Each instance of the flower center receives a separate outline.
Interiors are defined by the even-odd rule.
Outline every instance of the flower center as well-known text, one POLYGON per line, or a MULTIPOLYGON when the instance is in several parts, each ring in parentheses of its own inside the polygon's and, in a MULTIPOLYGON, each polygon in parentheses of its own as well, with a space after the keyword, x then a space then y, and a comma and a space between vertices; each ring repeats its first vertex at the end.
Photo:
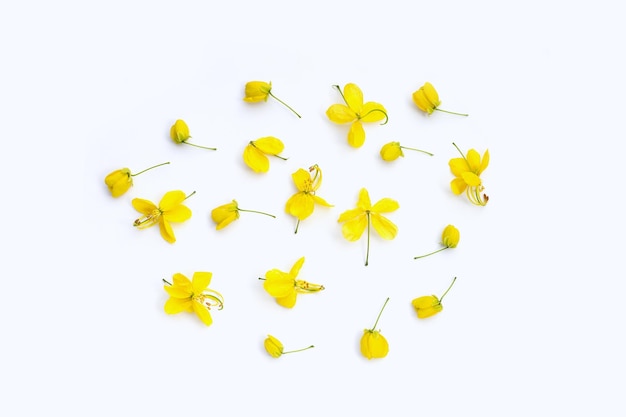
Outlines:
POLYGON ((217 307, 220 311, 223 307, 224 301, 223 297, 219 292, 209 289, 207 289, 201 293, 192 295, 192 299, 197 302, 203 305, 207 310, 211 310, 211 307, 217 307))
POLYGON ((134 226, 141 228, 149 227, 157 223, 160 217, 164 213, 160 209, 156 208, 149 213, 134 221, 134 226))

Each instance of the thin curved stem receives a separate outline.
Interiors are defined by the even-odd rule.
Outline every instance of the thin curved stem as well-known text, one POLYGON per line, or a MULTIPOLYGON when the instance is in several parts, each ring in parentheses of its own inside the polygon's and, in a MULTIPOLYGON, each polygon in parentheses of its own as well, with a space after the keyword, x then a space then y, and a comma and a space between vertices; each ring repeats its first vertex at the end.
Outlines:
POLYGON ((244 212, 248 212, 261 214, 275 218, 277 217, 274 215, 259 211, 252 210, 240 209, 240 208, 237 210, 244 212))
POLYGON ((380 125, 384 125, 389 122, 388 121, 389 119, 387 114, 385 111, 378 109, 373 109, 368 112, 368 113, 358 118, 361 119, 362 119, 366 117, 370 114, 377 111, 380 112, 382 112, 385 116, 385 121, 380 125))
POLYGON ((192 192, 192 193, 185 197, 185 200, 192 196, 197 192, 195 191, 192 192))
POLYGON ((313 348, 314 348, 314 345, 311 345, 311 346, 304 348, 296 350, 289 351, 285 352, 282 352, 282 354, 285 354, 298 352, 306 350, 313 348))
POLYGON ((192 146, 200 148, 209 150, 213 150, 215 151, 218 149, 216 148, 206 147, 198 145, 184 141, 182 143, 192 146))
POLYGON ((296 227, 294 233, 295 234, 297 234, 300 223, 300 219, 298 219, 297 222, 296 227))
POLYGON ((459 113, 445 110, 437 108, 434 108, 434 110, 446 113, 457 115, 464 116, 468 116, 468 114, 459 113))
POLYGON ((379 313, 375 323, 372 329, 370 330, 374 331, 381 316, 383 311, 387 304, 389 300, 389 298, 388 296, 384 304, 379 313))
POLYGON ((420 152, 427 154, 431 156, 434 156, 434 154, 426 151, 414 148, 402 146, 400 146, 401 149, 405 149, 412 150, 420 152))
POLYGON ((447 294, 454 284, 457 278, 458 277, 454 277, 453 281, 452 282, 448 288, 440 298, 439 300, 440 304, 441 302, 445 296, 447 294))
POLYGON ((269 94, 269 95, 278 101, 289 109, 299 118, 301 118, 300 114, 297 113, 294 109, 284 102, 271 93, 271 91, 267 93, 269 94))
POLYGON ((168 285, 170 285, 171 287, 172 284, 166 280, 164 279, 161 280, 168 285))
POLYGON ((286 161, 287 160, 289 159, 275 154, 271 154, 274 156, 281 159, 286 161))
POLYGON ((130 175, 133 177, 135 176, 143 173, 154 168, 159 167, 163 165, 169 164, 171 162, 164 162, 166 163, 162 163, 143 170, 137 173, 130 175))
POLYGON ((448 249, 447 245, 446 247, 441 248, 437 250, 427 254, 419 256, 415 256, 414 259, 417 259, 429 256, 436 253, 440 252, 446 249, 448 249))

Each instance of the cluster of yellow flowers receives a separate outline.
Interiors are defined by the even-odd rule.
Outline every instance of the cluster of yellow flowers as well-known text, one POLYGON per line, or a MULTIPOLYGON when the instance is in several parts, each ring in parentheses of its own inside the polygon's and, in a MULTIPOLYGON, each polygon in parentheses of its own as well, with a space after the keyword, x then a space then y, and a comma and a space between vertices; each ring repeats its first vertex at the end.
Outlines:
MULTIPOLYGON (((212 272, 195 272, 190 280, 181 273, 174 274, 171 283, 164 279, 164 289, 170 297, 163 306, 166 313, 175 314, 185 311, 195 313, 206 326, 212 325, 211 309, 223 309, 225 299, 219 292, 208 288, 212 278, 212 272)), ((337 220, 345 239, 349 241, 359 240, 367 228, 367 244, 365 267, 369 262, 371 227, 382 239, 391 240, 397 236, 398 227, 384 215, 399 209, 399 202, 390 198, 383 198, 372 204, 368 190, 361 188, 355 208, 342 212, 337 220)), ((390 120, 384 105, 372 101, 364 102, 362 90, 355 84, 349 83, 342 88, 334 84, 345 104, 333 104, 325 111, 329 121, 340 124, 350 124, 347 141, 350 146, 358 148, 364 145, 366 134, 362 123, 381 122, 385 124, 390 120)), ((177 241, 171 223, 181 223, 191 218, 193 212, 183 203, 196 192, 188 194, 177 189, 165 193, 157 205, 148 200, 133 198, 130 204, 142 215, 132 224, 140 230, 158 224, 162 239, 172 244, 177 241)), ((480 177, 489 164, 489 151, 485 151, 482 157, 472 148, 465 154, 453 143, 462 157, 449 160, 449 166, 454 178, 449 185, 453 193, 458 196, 464 192, 473 205, 484 206, 489 202, 480 177)), ((316 194, 322 183, 322 169, 315 163, 307 169, 300 168, 291 175, 297 191, 285 202, 285 212, 296 219, 295 234, 301 222, 313 214, 316 205, 334 207, 316 194)), ((272 268, 262 277, 264 290, 282 307, 294 308, 298 294, 316 293, 325 289, 323 285, 310 283, 297 278, 305 260, 304 256, 297 260, 288 272, 272 268)), ((256 173, 268 173, 270 166, 270 155, 286 161, 281 154, 286 146, 277 137, 267 136, 249 142, 244 148, 243 159, 246 165, 256 173)), ((373 327, 364 330, 360 344, 361 354, 368 359, 385 357, 389 350, 389 343, 376 327, 389 298, 387 298, 377 317, 373 327)), ((133 187, 133 177, 157 167, 169 164, 165 162, 132 174, 129 168, 118 169, 107 175, 104 181, 111 195, 117 199, 133 187)), ((240 208, 236 199, 215 208, 209 213, 218 231, 240 218, 240 212, 250 212, 277 218, 273 214, 240 208)), ((426 83, 411 95, 417 108, 429 115, 436 111, 468 116, 463 114, 440 109, 441 100, 431 83, 426 83)), ((271 82, 251 81, 246 84, 244 101, 249 103, 266 102, 270 96, 285 106, 300 118, 300 114, 273 94, 271 82)), ((443 310, 442 300, 456 280, 456 276, 442 296, 421 296, 411 300, 418 319, 430 317, 443 310)), ((442 248, 413 258, 419 259, 450 248, 456 248, 460 239, 460 232, 454 225, 447 225, 443 230, 441 240, 442 248)), ((173 142, 211 150, 217 149, 189 143, 190 131, 186 122, 179 119, 171 126, 170 137, 173 142)), ((381 148, 380 155, 383 160, 390 162, 404 156, 403 150, 413 150, 433 156, 433 154, 416 148, 401 146, 399 142, 389 142, 381 148)), ((315 346, 292 351, 284 351, 283 344, 275 337, 269 334, 263 345, 270 356, 277 358, 285 354, 309 349, 315 346)))

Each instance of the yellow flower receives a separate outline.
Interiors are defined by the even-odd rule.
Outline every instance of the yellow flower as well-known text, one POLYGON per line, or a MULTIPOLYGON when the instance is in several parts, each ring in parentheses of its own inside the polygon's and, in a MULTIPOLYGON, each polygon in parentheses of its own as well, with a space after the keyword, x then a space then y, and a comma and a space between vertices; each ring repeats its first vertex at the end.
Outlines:
POLYGON ((452 173, 455 177, 451 182, 451 188, 454 194, 459 195, 465 191, 469 201, 476 205, 485 206, 490 198, 483 193, 484 189, 480 175, 488 166, 490 158, 488 149, 483 153, 482 162, 479 153, 473 149, 468 150, 467 156, 464 155, 455 143, 453 144, 461 154, 462 158, 453 158, 448 162, 452 173))
POLYGON ((338 222, 343 223, 342 228, 342 233, 345 238, 350 241, 355 241, 361 238, 366 226, 368 230, 367 253, 365 263, 367 267, 369 258, 370 224, 383 239, 390 240, 394 239, 397 234, 397 226, 385 217, 380 214, 393 212, 399 208, 398 202, 389 198, 384 198, 380 200, 372 206, 368 191, 364 187, 359 192, 359 197, 356 208, 343 212, 339 217, 338 222))
POLYGON ((412 305, 416 311, 417 317, 421 319, 430 317, 438 313, 443 310, 443 306, 441 302, 452 286, 456 280, 456 276, 448 288, 440 298, 438 298, 434 295, 426 296, 419 297, 412 300, 412 305))
POLYGON ((327 109, 326 114, 331 121, 339 124, 352 123, 348 135, 348 142, 351 147, 361 147, 365 140, 365 133, 362 122, 376 122, 385 119, 382 125, 386 124, 388 120, 387 112, 381 103, 371 102, 363 103, 363 94, 360 88, 355 84, 349 83, 344 86, 343 93, 339 85, 332 86, 338 90, 346 104, 333 104, 327 109))
POLYGON ((188 125, 184 120, 179 119, 171 126, 170 133, 170 137, 175 143, 179 144, 183 143, 189 145, 204 149, 212 150, 216 150, 216 148, 211 148, 198 145, 187 142, 188 139, 191 138, 188 125))
POLYGON ((312 214, 316 203, 323 206, 332 207, 332 205, 327 202, 322 198, 315 194, 322 182, 322 172, 318 165, 316 164, 309 168, 309 172, 301 168, 292 174, 292 178, 296 187, 299 191, 290 197, 286 203, 285 211, 298 219, 295 231, 297 233, 300 221, 305 219, 312 214))
POLYGON ((309 346, 309 347, 297 350, 289 351, 285 352, 283 345, 278 339, 271 335, 268 335, 264 342, 264 346, 269 355, 275 358, 279 358, 281 356, 285 354, 291 353, 298 352, 312 348, 314 348, 314 345, 309 346))
POLYGON ((433 154, 419 149, 401 146, 399 142, 390 142, 384 145, 383 146, 380 151, 381 158, 386 161, 393 161, 400 157, 404 157, 402 149, 412 150, 428 154, 428 155, 433 156, 433 154))
POLYGON ((442 233, 442 239, 441 243, 445 246, 433 252, 423 255, 414 257, 414 259, 422 258, 431 255, 449 248, 456 248, 460 239, 460 232, 455 226, 451 225, 447 225, 444 229, 442 233))
POLYGON ((270 96, 275 99, 282 104, 292 111, 297 117, 302 118, 296 111, 284 102, 272 94, 271 90, 272 88, 271 82, 267 83, 262 81, 252 81, 245 84, 245 96, 243 100, 247 102, 254 103, 263 101, 267 101, 268 97, 270 96))
POLYGON ((266 213, 258 211, 240 209, 236 200, 231 200, 233 202, 219 206, 213 209, 211 213, 212 220, 216 223, 216 230, 219 230, 227 226, 235 220, 236 220, 240 217, 239 212, 250 212, 262 214, 275 218, 276 216, 266 213))
POLYGON ((137 198, 132 200, 133 207, 139 212, 143 214, 142 217, 134 221, 134 226, 141 229, 153 226, 158 223, 161 235, 167 242, 172 243, 176 241, 170 222, 183 222, 189 219, 192 214, 190 209, 181 203, 196 192, 195 191, 187 197, 182 191, 170 191, 165 194, 161 200, 158 207, 148 200, 137 198))
POLYGON ((173 276, 173 284, 163 280, 167 284, 163 287, 170 297, 165 304, 164 309, 167 314, 176 314, 184 311, 191 312, 195 312, 202 322, 208 326, 212 324, 212 318, 210 313, 211 307, 216 307, 221 311, 224 301, 222 295, 218 292, 208 288, 212 277, 212 272, 194 272, 191 282, 186 276, 178 273, 173 276))
POLYGON ((277 303, 283 307, 292 308, 296 302, 297 293, 312 293, 324 290, 324 285, 312 284, 302 280, 297 280, 296 278, 304 262, 305 258, 301 257, 293 266, 288 273, 275 269, 270 270, 266 272, 264 283, 264 288, 271 296, 275 298, 277 303))
POLYGON ((169 162, 159 164, 143 170, 133 175, 128 168, 124 168, 116 170, 112 172, 106 176, 104 181, 107 186, 113 197, 117 198, 127 192, 129 188, 133 185, 133 181, 132 177, 136 176, 151 169, 164 165, 169 164, 169 162))
POLYGON ((266 155, 271 155, 284 160, 288 159, 277 155, 284 150, 284 145, 282 141, 277 138, 269 136, 257 139, 256 141, 250 141, 248 145, 245 148, 243 154, 243 159, 247 166, 257 173, 266 173, 269 169, 269 160, 266 155))
POLYGON ((426 82, 420 89, 416 90, 412 95, 413 100, 417 107, 421 110, 429 115, 433 113, 435 110, 448 113, 453 114, 464 116, 468 116, 468 114, 457 113, 437 108, 441 103, 438 93, 431 83, 426 82))
POLYGON ((373 358, 382 358, 388 355, 389 347, 388 343, 385 337, 381 334, 379 330, 375 330, 381 314, 390 298, 387 298, 377 318, 373 328, 365 330, 360 342, 361 354, 369 360, 373 358))

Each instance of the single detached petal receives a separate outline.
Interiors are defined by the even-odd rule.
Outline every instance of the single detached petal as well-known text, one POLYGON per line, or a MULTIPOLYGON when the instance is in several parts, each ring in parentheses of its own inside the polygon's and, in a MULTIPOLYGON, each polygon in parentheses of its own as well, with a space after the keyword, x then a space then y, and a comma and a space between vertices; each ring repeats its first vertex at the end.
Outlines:
POLYGON ((212 272, 195 272, 192 278, 192 285, 194 293, 198 294, 205 290, 209 285, 211 281, 212 277, 212 272))
POLYGON ((467 185, 463 178, 458 177, 454 179, 453 179, 450 184, 452 192, 456 195, 459 195, 465 191, 467 187, 467 185))
POLYGON ((398 230, 396 225, 392 222, 383 216, 377 213, 371 213, 371 218, 372 226, 376 231, 382 238, 387 240, 391 240, 395 238, 398 230))
POLYGON ((161 200, 159 204, 159 208, 163 211, 168 211, 180 205, 186 198, 185 192, 178 190, 174 190, 176 191, 171 191, 166 193, 161 200))
POLYGON ((149 215, 150 214, 155 210, 157 210, 157 206, 155 205, 150 201, 144 199, 136 198, 132 200, 132 206, 139 212, 145 215, 149 215))
POLYGON ((159 220, 159 225, 160 233, 164 240, 165 240, 170 243, 175 243, 176 239, 173 231, 170 224, 162 217, 159 220))
POLYGON ((366 136, 362 123, 359 121, 355 121, 351 126, 347 136, 348 144, 353 147, 357 148, 361 147, 364 143, 366 136))
POLYGON ((329 107, 326 112, 327 117, 334 123, 342 124, 349 123, 357 119, 357 115, 353 110, 346 106, 342 104, 334 104, 329 107))
POLYGON ((362 188, 359 193, 358 201, 356 206, 364 211, 371 210, 372 206, 371 205, 371 201, 367 189, 363 188, 362 188))
POLYGON ((399 208, 399 204, 397 201, 390 198, 383 198, 373 205, 371 209, 374 212, 383 213, 387 213, 395 211, 399 208))
POLYGON ((295 306, 297 297, 297 293, 294 291, 293 292, 284 297, 278 297, 276 298, 276 302, 280 305, 287 308, 291 308, 295 306))
POLYGON ((307 194, 303 192, 299 192, 291 196, 287 202, 285 208, 286 212, 300 220, 304 220, 312 214, 314 210, 314 200, 311 195, 307 194))
POLYGON ((305 257, 301 257, 301 258, 297 260, 290 270, 289 274, 295 281, 295 279, 298 275, 301 268, 305 260, 305 257))
POLYGON ((191 298, 185 299, 173 298, 169 298, 164 305, 164 309, 167 314, 177 314, 181 312, 187 311, 189 312, 193 311, 192 302, 191 298))
POLYGON ((379 103, 373 102, 367 102, 363 107, 360 113, 361 119, 364 122, 376 122, 381 121, 387 119, 387 112, 383 105, 379 103))
POLYGON ((207 307, 197 301, 193 301, 192 304, 193 309, 196 314, 205 325, 209 326, 211 325, 213 321, 210 313, 207 307))
POLYGON ((364 231, 367 226, 367 216, 364 212, 361 216, 354 218, 343 223, 342 228, 342 233, 345 239, 351 241, 355 241, 359 239, 362 235, 364 231))
POLYGON ((255 172, 260 173, 266 173, 269 169, 269 159, 258 149, 252 144, 248 144, 244 149, 243 158, 245 163, 249 167, 255 172))
POLYGON ((277 155, 281 153, 284 149, 284 145, 282 141, 277 138, 269 136, 271 137, 265 137, 258 139, 254 141, 254 145, 262 152, 266 154, 273 155, 277 155))
POLYGON ((344 97, 349 108, 355 112, 360 113, 363 106, 363 95, 362 91, 355 83, 349 83, 344 86, 343 94, 344 92, 344 97))

